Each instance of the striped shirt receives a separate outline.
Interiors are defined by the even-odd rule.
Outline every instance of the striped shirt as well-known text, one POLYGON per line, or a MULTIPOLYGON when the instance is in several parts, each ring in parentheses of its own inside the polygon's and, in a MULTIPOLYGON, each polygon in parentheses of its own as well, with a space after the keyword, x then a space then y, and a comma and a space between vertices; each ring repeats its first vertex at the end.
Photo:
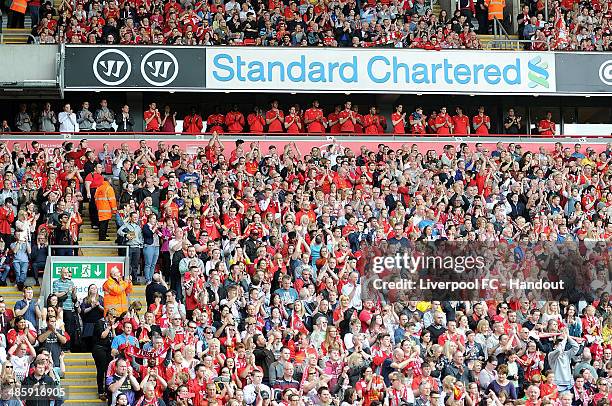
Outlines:
POLYGON ((73 281, 70 279, 59 279, 53 282, 53 293, 60 293, 67 292, 67 296, 62 305, 63 310, 74 311, 74 304, 72 298, 72 294, 71 292, 73 287, 75 286, 73 281))

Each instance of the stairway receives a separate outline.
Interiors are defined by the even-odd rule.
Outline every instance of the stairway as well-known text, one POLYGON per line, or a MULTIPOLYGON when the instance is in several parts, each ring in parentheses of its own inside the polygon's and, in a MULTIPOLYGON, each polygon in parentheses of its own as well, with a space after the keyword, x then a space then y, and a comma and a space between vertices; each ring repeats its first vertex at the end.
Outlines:
MULTIPOLYGON (((7 309, 14 309, 15 303, 23 298, 23 293, 18 290, 15 286, 9 285, 11 286, 4 286, 0 287, 0 294, 3 298, 7 309)), ((33 278, 28 277, 26 281, 26 285, 32 285, 34 293, 34 298, 40 297, 40 287, 34 286, 34 282, 33 278)), ((8 280, 7 283, 11 283, 8 280)))
POLYGON ((29 36, 31 32, 32 25, 30 15, 26 14, 24 22, 24 29, 15 29, 7 28, 8 21, 8 17, 5 13, 2 18, 0 29, 0 36, 1 40, 0 43, 5 44, 27 44, 29 36))
MULTIPOLYGON (((101 406, 105 404, 98 399, 96 379, 96 371, 94 359, 90 353, 70 353, 65 355, 66 372, 65 377, 62 381, 62 385, 67 389, 67 399, 64 403, 71 404, 77 404, 87 406, 101 406)), ((91 223, 86 202, 82 215, 83 217, 83 223, 81 227, 79 243, 85 245, 114 245, 117 227, 113 219, 110 223, 108 233, 110 241, 106 242, 98 242, 98 230, 91 229, 91 223)), ((82 256, 117 256, 116 250, 100 248, 81 248, 82 256)), ((130 297, 130 302, 138 300, 146 307, 145 290, 145 285, 134 286, 132 294, 130 297)))

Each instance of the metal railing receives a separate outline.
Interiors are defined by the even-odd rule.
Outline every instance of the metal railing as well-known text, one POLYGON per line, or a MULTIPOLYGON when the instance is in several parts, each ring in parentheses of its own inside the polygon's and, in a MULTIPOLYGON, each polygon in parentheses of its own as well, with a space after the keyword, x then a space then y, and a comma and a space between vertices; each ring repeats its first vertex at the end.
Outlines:
POLYGON ((494 18, 493 23, 493 29, 494 41, 501 40, 509 40, 511 39, 505 28, 502 23, 498 18, 494 18))
POLYGON ((547 37, 545 40, 525 40, 506 38, 508 39, 493 39, 490 43, 491 50, 514 50, 516 51, 525 50, 525 45, 543 43, 545 44, 547 50, 551 50, 550 43, 550 38, 547 37))

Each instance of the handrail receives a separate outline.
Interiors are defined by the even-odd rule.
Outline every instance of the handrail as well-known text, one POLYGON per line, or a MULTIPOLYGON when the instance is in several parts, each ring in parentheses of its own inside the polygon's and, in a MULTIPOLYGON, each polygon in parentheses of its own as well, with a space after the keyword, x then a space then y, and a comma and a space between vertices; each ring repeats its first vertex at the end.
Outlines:
POLYGON ((514 48, 519 48, 518 45, 521 44, 529 44, 540 43, 545 42, 547 51, 550 51, 550 38, 548 37, 544 40, 531 40, 509 39, 494 39, 490 42, 498 49, 504 49, 521 50, 514 48), (496 45, 500 45, 503 44, 516 44, 516 47, 510 47, 506 48, 496 45))
POLYGON ((52 256, 52 249, 60 249, 64 248, 69 249, 73 249, 90 248, 115 250, 120 249, 129 249, 130 247, 126 245, 121 245, 99 244, 86 244, 84 245, 81 244, 77 245, 48 245, 48 256, 52 256))
POLYGON ((502 40, 501 36, 503 35, 503 36, 506 40, 510 40, 509 34, 508 34, 500 20, 496 17, 495 17, 493 21, 493 27, 494 41, 497 40, 502 40))

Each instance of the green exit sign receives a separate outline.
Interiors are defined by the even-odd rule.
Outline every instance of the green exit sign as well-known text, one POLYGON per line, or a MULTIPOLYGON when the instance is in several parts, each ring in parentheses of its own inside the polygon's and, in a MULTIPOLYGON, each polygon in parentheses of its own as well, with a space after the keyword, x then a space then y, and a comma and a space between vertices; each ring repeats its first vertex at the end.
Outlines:
MULTIPOLYGON (((63 269, 69 269, 73 279, 107 279, 107 269, 111 269, 113 267, 109 267, 110 263, 102 262, 65 263, 57 262, 53 263, 52 274, 52 278, 61 278, 61 276, 63 269)), ((117 264, 113 262, 112 266, 116 266, 117 264)), ((121 269, 123 268, 123 264, 121 264, 121 269)))

